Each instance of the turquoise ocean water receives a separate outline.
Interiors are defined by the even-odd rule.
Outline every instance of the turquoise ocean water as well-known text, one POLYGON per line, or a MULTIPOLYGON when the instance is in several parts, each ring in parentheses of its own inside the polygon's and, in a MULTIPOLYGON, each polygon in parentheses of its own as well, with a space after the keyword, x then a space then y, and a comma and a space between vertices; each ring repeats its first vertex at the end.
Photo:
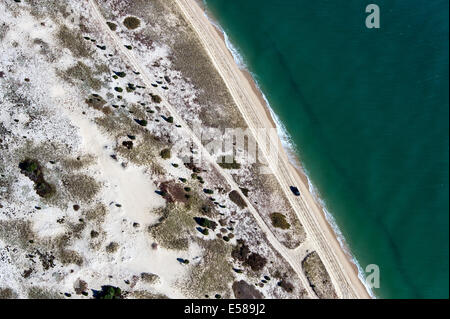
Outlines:
POLYGON ((373 1, 347 0, 205 0, 208 9, 225 31, 241 55, 246 66, 254 75, 271 106, 285 127, 310 178, 342 233, 352 253, 363 269, 370 263, 380 266, 380 288, 372 290, 376 296, 382 298, 449 298, 449 57, 449 0, 377 0, 373 1), (381 9, 381 29, 365 28, 365 6, 375 2, 381 9))

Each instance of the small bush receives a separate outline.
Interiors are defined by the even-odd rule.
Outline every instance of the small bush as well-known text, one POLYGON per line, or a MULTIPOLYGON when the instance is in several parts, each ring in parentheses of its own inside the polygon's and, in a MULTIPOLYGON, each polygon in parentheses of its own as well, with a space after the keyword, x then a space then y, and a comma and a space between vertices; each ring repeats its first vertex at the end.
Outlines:
POLYGON ((114 71, 114 74, 119 77, 124 78, 126 75, 126 73, 121 71, 114 71))
POLYGON ((156 103, 160 103, 162 100, 160 96, 159 95, 151 94, 150 93, 152 102, 156 103))
POLYGON ((199 225, 203 227, 210 228, 208 229, 215 230, 217 226, 217 223, 214 221, 210 220, 206 218, 198 217, 194 217, 195 222, 199 225))
POLYGON ((111 22, 107 22, 108 27, 113 31, 116 31, 117 27, 117 25, 115 23, 111 22))
POLYGON ((146 126, 148 124, 147 120, 134 119, 136 123, 142 126, 146 126))
POLYGON ((171 156, 171 150, 167 148, 168 149, 164 149, 160 152, 160 156, 164 159, 169 159, 171 156))
POLYGON ((107 285, 103 286, 101 291, 95 291, 94 294, 94 298, 97 299, 121 299, 123 298, 121 289, 118 287, 111 286, 107 285))

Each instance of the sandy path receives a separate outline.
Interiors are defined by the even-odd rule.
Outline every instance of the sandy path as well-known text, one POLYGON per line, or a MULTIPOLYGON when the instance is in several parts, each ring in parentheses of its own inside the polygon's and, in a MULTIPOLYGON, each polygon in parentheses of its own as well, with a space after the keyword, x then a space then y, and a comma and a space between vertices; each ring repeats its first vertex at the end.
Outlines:
MULTIPOLYGON (((344 298, 369 298, 367 291, 359 279, 355 265, 349 260, 349 256, 345 254, 330 227, 323 213, 310 193, 308 188, 294 167, 290 164, 285 151, 267 153, 264 149, 264 154, 274 173, 307 233, 308 237, 313 243, 330 275, 339 297, 344 298), (294 198, 290 192, 289 185, 296 185, 303 196, 294 198)), ((264 127, 273 127, 271 120, 267 117, 266 108, 261 102, 245 75, 238 67, 223 41, 213 26, 208 20, 204 13, 194 0, 175 0, 188 21, 196 32, 214 64, 221 75, 254 136, 258 136, 255 128, 264 127)), ((295 251, 288 252, 288 259, 295 258, 295 251)), ((279 139, 276 147, 282 147, 279 139)), ((298 264, 298 260, 294 263, 298 264)))
MULTIPOLYGON (((257 222, 259 226, 266 236, 268 241, 273 247, 290 265, 300 278, 303 286, 310 298, 317 298, 317 297, 310 286, 308 281, 302 270, 301 261, 295 252, 288 249, 278 241, 261 217, 252 204, 242 192, 239 187, 234 181, 230 174, 229 174, 217 164, 215 159, 206 151, 201 142, 194 133, 190 130, 188 125, 178 114, 171 104, 163 99, 160 104, 167 108, 173 117, 175 123, 179 124, 183 127, 177 129, 182 130, 182 132, 194 142, 203 153, 202 160, 208 161, 225 179, 232 189, 237 190, 246 202, 250 212, 257 222)), ((95 0, 88 0, 93 10, 93 13, 103 31, 111 37, 113 43, 121 54, 126 58, 135 71, 138 71, 148 91, 154 94, 161 94, 164 92, 159 88, 152 88, 150 79, 147 74, 147 70, 142 67, 135 58, 134 54, 124 47, 117 35, 107 26, 106 21, 101 14, 95 0)))

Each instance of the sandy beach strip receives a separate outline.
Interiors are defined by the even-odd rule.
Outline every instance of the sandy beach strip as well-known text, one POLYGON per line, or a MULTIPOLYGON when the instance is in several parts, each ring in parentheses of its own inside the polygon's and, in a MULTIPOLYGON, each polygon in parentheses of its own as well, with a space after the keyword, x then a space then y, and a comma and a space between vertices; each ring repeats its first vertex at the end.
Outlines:
MULTIPOLYGON (((291 164, 285 151, 281 145, 279 138, 276 146, 279 150, 278 155, 274 152, 264 154, 274 173, 302 224, 304 225, 308 238, 319 254, 331 278, 339 298, 371 298, 358 276, 358 271, 350 256, 343 250, 323 211, 309 190, 308 184, 302 174, 291 164), (296 185, 301 193, 300 197, 293 197, 289 189, 289 185, 296 185)), ((253 80, 246 71, 242 71, 235 62, 224 41, 217 31, 216 27, 210 22, 200 6, 193 0, 175 0, 187 20, 198 35, 201 42, 227 86, 244 118, 255 136, 258 128, 274 128, 274 123, 268 111, 268 107, 265 103, 253 80)), ((293 258, 299 258, 297 250, 289 250, 293 258)))

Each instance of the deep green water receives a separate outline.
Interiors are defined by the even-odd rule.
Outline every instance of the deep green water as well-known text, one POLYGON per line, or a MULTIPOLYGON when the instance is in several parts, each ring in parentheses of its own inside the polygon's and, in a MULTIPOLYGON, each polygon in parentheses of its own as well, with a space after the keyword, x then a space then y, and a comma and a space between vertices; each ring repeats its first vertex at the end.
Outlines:
POLYGON ((430 298, 449 297, 449 83, 449 0, 379 0, 373 1, 345 0, 206 0, 208 8, 227 33, 242 55, 246 65, 255 76, 273 109, 285 126, 310 177, 333 216, 353 254, 364 269, 369 263, 380 266, 380 288, 373 291, 379 298, 430 298), (370 3, 377 3, 381 10, 381 29, 365 28, 365 6, 370 3))

